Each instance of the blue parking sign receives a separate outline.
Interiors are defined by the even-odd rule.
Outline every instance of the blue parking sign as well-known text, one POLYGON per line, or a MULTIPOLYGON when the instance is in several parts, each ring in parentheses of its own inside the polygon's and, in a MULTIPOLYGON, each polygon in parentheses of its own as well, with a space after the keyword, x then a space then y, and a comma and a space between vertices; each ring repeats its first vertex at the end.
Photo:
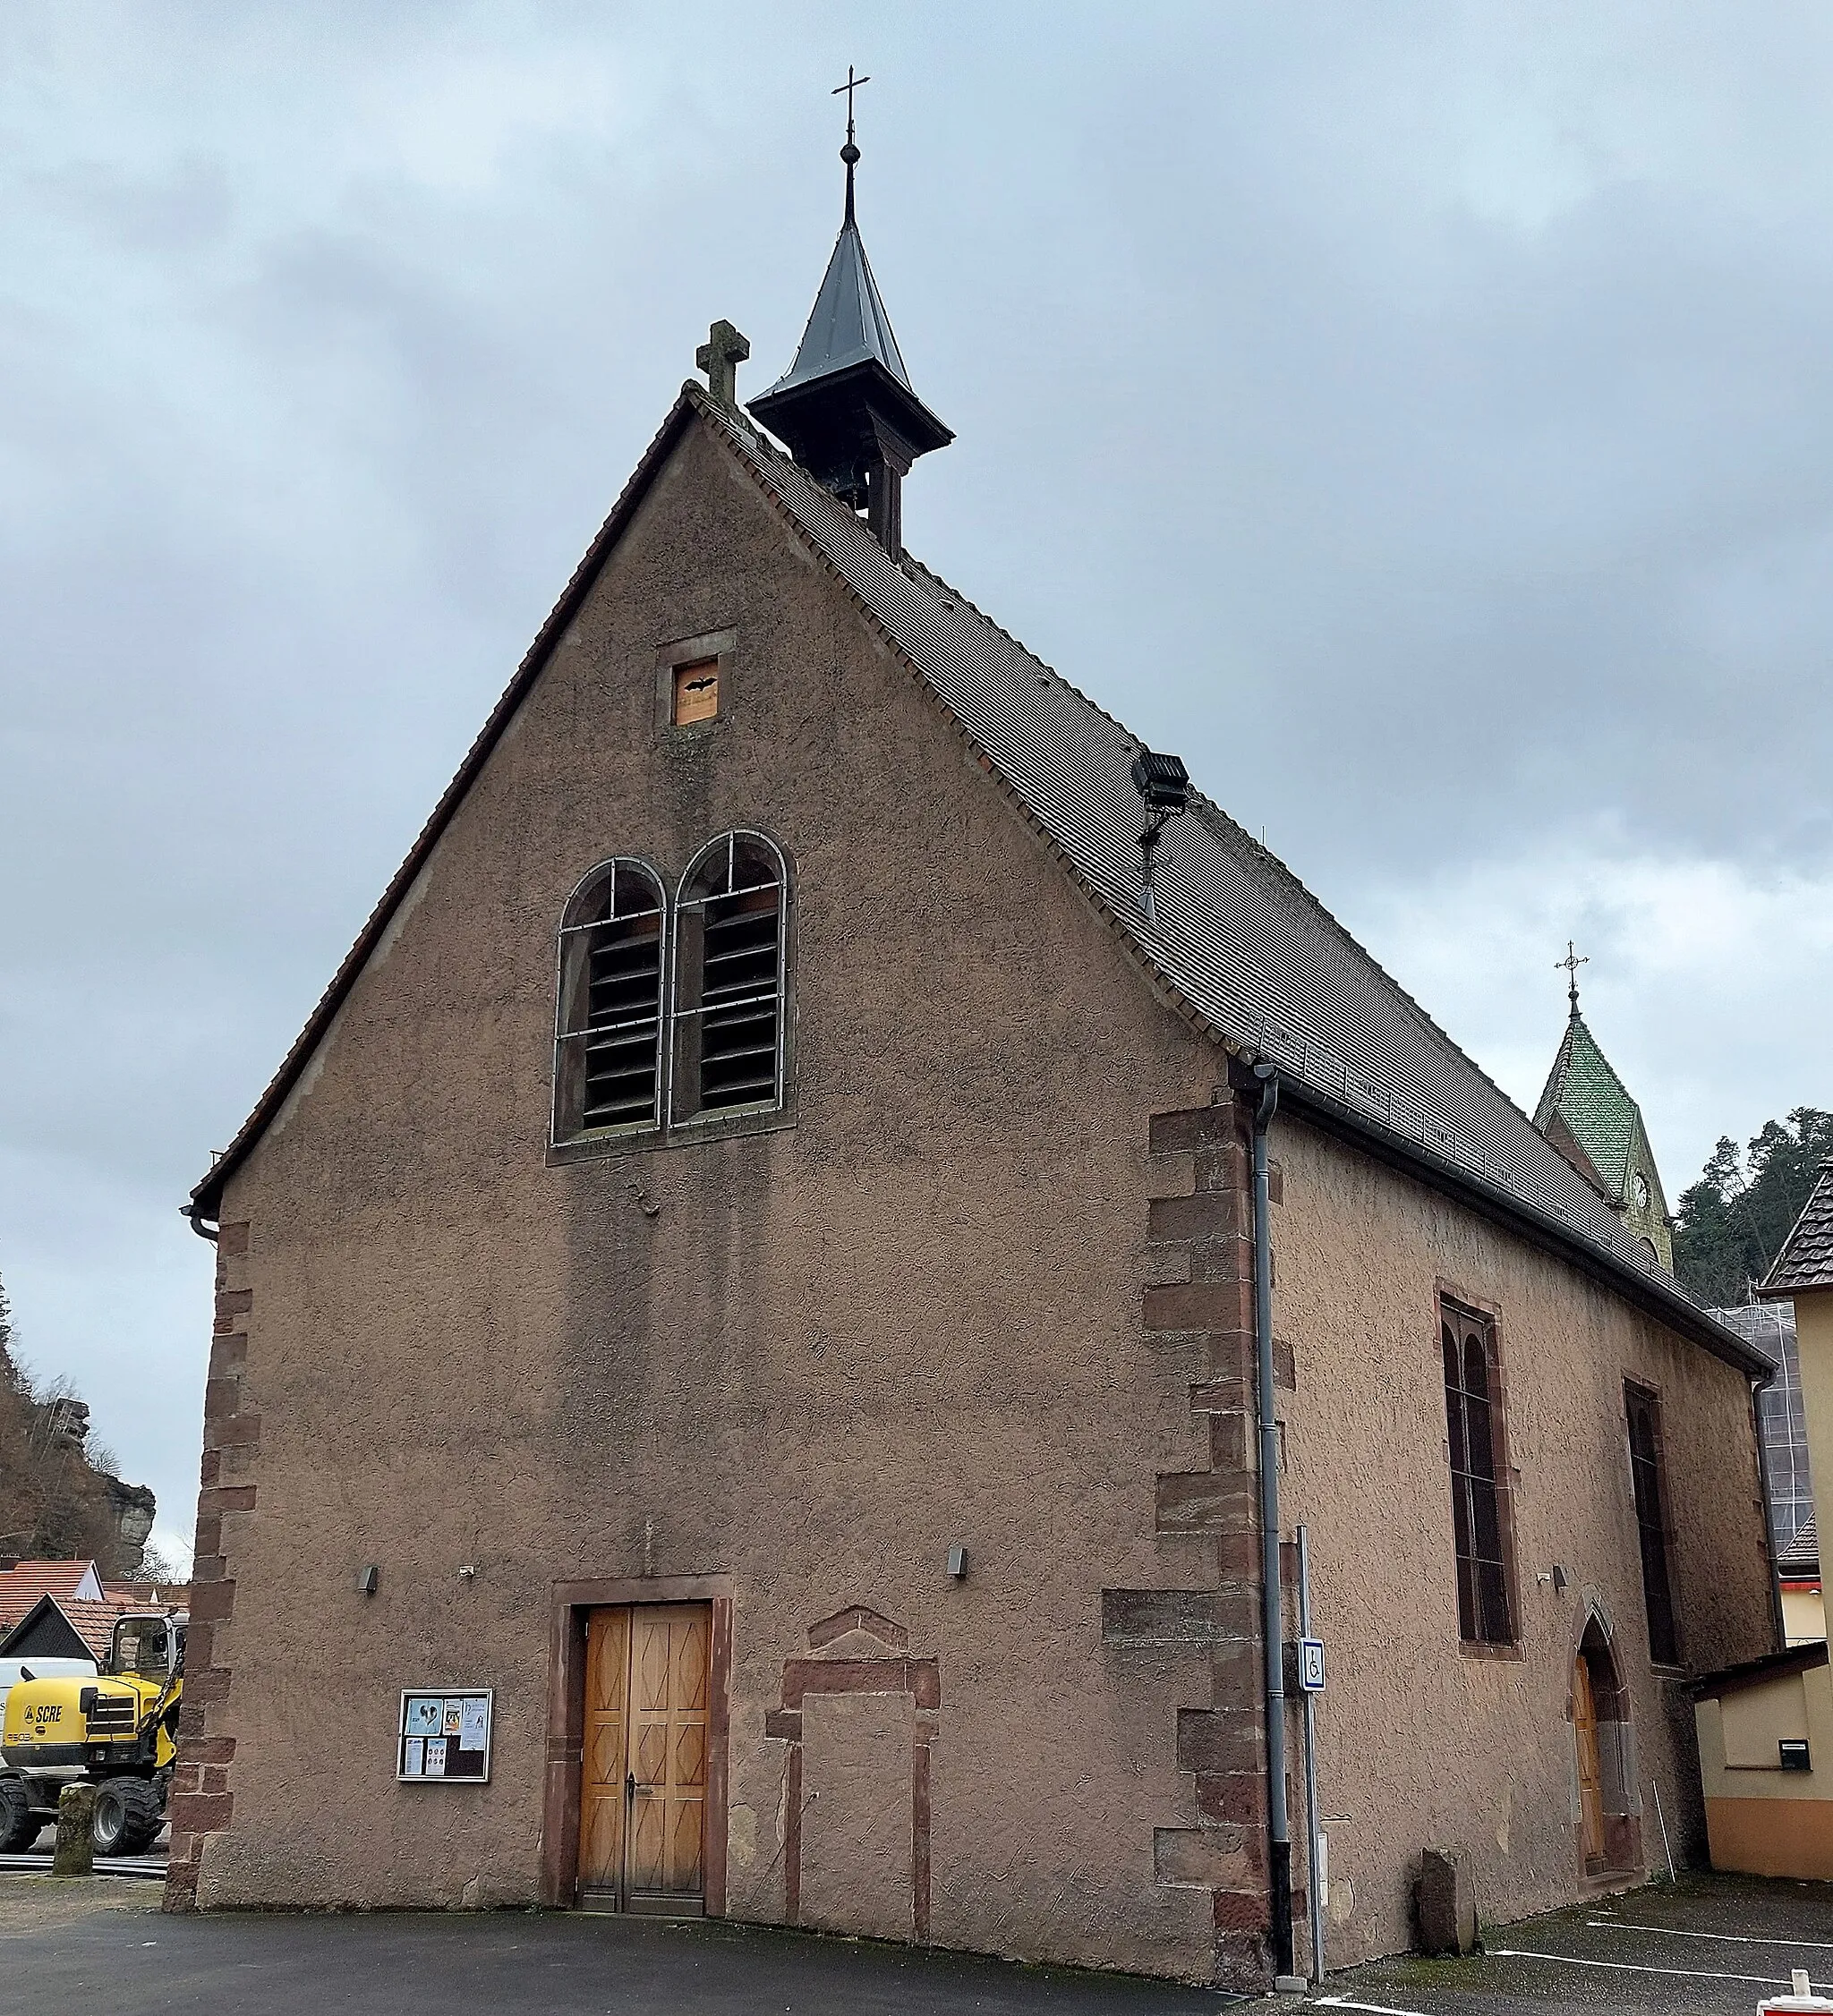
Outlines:
POLYGON ((1307 1693, 1322 1692, 1326 1686, 1325 1646, 1320 1638, 1302 1637, 1298 1641, 1299 1659, 1299 1683, 1301 1690, 1307 1693))

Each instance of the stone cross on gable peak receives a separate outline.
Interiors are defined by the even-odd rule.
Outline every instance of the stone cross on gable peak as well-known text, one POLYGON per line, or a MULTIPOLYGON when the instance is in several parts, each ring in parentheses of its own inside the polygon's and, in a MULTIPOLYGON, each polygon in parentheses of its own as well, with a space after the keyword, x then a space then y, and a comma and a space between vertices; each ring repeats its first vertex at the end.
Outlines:
POLYGON ((737 364, 749 359, 751 352, 747 338, 729 321, 722 319, 711 324, 708 342, 696 348, 695 366, 706 374, 711 397, 729 407, 736 405, 736 376, 737 364))

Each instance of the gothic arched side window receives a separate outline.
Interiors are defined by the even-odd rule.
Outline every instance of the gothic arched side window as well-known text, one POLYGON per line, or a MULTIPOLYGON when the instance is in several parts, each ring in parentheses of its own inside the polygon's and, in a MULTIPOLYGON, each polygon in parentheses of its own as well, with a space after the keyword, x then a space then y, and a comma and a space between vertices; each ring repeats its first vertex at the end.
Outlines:
POLYGON ((1453 1503, 1460 1636, 1468 1644, 1507 1644, 1513 1641, 1510 1593, 1511 1572, 1505 1499, 1506 1471, 1499 1391, 1494 1376, 1494 1331, 1486 1321, 1445 1303, 1441 1306, 1441 1342, 1453 1503))
POLYGON ((736 831, 721 837, 703 850, 683 877, 676 914, 671 1104, 677 1120, 778 1105, 782 1093, 787 875, 779 849, 760 835, 736 831))
POLYGON ((638 860, 621 858, 603 863, 584 879, 569 901, 561 926, 555 1070, 554 1137, 558 1142, 609 1129, 659 1127, 661 1118, 663 979, 665 968, 666 911, 663 887, 652 870, 638 860))

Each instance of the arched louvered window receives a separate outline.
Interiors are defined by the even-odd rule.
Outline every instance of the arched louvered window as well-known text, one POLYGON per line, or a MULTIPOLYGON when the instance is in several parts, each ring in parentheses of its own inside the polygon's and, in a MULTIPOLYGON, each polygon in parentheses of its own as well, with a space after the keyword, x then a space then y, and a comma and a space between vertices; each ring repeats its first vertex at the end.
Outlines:
POLYGON ((598 868, 582 883, 568 904, 561 931, 554 1102, 555 1140, 561 1141, 609 1129, 654 1127, 661 1123, 666 907, 663 888, 653 872, 638 860, 617 859, 598 868))
POLYGON ((731 832, 705 847, 684 877, 677 906, 673 1022, 672 1107, 678 1120, 777 1104, 781 1098, 782 1071, 786 872, 779 850, 761 836, 731 832))

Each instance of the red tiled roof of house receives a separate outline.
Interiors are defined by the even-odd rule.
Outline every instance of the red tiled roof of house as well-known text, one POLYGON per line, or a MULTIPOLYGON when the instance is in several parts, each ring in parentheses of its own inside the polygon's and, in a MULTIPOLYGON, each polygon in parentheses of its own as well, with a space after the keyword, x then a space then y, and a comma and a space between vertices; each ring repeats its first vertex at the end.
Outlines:
POLYGON ((71 1561, 27 1561, 0 1572, 0 1631, 4 1631, 23 1618, 40 1595, 50 1595, 65 1609, 86 1577, 97 1576, 93 1560, 71 1561))
POLYGON ((59 1600, 58 1607, 88 1645, 98 1661, 106 1657, 109 1650, 115 1621, 124 1610, 140 1606, 110 1602, 59 1600))

